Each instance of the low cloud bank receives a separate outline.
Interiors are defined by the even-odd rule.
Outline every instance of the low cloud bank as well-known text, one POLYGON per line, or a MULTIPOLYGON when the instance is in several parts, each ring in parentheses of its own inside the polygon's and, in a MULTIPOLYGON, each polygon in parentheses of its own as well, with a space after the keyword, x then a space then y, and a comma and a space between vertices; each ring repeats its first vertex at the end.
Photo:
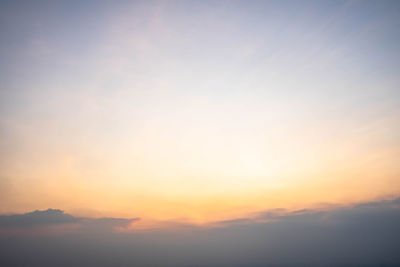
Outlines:
POLYGON ((400 266, 400 198, 395 200, 366 203, 351 207, 327 211, 303 210, 288 212, 277 210, 262 212, 251 218, 242 218, 226 221, 215 222, 213 227, 192 227, 182 231, 157 230, 141 232, 115 231, 116 227, 124 227, 139 219, 117 219, 109 218, 97 219, 79 218, 53 210, 17 215, 0 215, 0 229, 10 229, 11 221, 21 228, 28 228, 34 226, 70 224, 71 223, 83 225, 82 231, 61 235, 0 235, 0 266, 169 266, 352 266, 400 266))

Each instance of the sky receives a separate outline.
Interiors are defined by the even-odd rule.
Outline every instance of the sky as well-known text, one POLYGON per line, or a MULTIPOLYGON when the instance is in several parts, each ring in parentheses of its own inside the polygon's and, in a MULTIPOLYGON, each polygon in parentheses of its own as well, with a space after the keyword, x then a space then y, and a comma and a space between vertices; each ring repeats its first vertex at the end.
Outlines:
POLYGON ((0 10, 0 214, 21 214, 52 208, 81 218, 140 218, 143 229, 163 221, 208 226, 216 221, 233 220, 273 209, 314 209, 323 210, 397 198, 400 192, 400 51, 400 4, 395 1, 95 1, 1 1, 0 10))
POLYGON ((0 1, 0 266, 18 267, 83 266, 88 267, 165 266, 372 267, 399 267, 400 212, 400 1, 319 1, 199 1, 195 0, 179 1, 0 1))

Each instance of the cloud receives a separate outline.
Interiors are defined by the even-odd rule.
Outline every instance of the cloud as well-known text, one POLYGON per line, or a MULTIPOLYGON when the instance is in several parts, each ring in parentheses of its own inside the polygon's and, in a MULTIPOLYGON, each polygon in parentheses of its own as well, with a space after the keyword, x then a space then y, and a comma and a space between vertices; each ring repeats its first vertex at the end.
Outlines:
MULTIPOLYGON (((282 209, 264 211, 248 218, 243 217, 230 220, 220 221, 206 227, 184 224, 179 228, 179 223, 173 224, 175 229, 157 227, 151 231, 135 231, 138 218, 130 219, 103 218, 97 219, 75 217, 56 210, 34 212, 35 216, 41 216, 40 225, 63 225, 71 220, 80 226, 80 230, 62 235, 0 235, 0 266, 183 266, 344 266, 384 266, 389 267, 400 266, 400 256, 398 252, 398 245, 400 234, 400 198, 396 199, 365 203, 357 205, 326 210, 305 210, 289 211, 282 209), (119 227, 128 227, 129 231, 114 231, 119 227)), ((34 226, 32 212, 11 218, 18 218, 20 227, 25 229, 34 226)), ((4 218, 17 215, 3 215, 1 219, 0 229, 10 229, 10 223, 4 223, 4 218)))
POLYGON ((96 218, 96 219, 81 217, 76 217, 58 209, 48 209, 43 211, 37 210, 29 213, 10 215, 0 215, 0 233, 7 233, 7 230, 13 230, 12 232, 29 229, 33 230, 37 229, 41 229, 44 227, 50 227, 68 225, 75 224, 73 225, 79 226, 75 229, 84 229, 85 231, 92 230, 109 230, 123 229, 127 227, 135 221, 139 220, 139 218, 124 219, 122 218, 96 218))
POLYGON ((81 218, 78 218, 65 213, 61 210, 55 209, 47 209, 49 210, 42 211, 36 210, 36 211, 23 214, 11 215, 0 215, 0 227, 6 228, 11 227, 9 228, 33 227, 38 226, 59 224, 74 223, 81 221, 81 218))

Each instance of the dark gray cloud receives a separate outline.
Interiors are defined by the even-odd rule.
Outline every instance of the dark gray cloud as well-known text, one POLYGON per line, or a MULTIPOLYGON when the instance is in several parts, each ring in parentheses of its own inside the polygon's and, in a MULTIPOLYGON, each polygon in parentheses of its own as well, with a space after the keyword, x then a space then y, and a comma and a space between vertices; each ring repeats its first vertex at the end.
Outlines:
POLYGON ((114 229, 116 227, 127 227, 131 223, 140 219, 138 218, 125 219, 123 218, 96 218, 96 219, 81 217, 77 217, 67 214, 63 211, 58 209, 48 209, 42 211, 38 210, 23 214, 4 215, 0 215, 0 229, 6 234, 8 229, 12 229, 16 230, 21 229, 28 229, 67 224, 77 224, 84 230, 107 230, 114 229))
MULTIPOLYGON (((125 232, 111 231, 112 227, 125 225, 130 220, 107 218, 99 219, 75 218, 79 224, 84 224, 83 231, 69 233, 62 235, 8 235, 0 236, 0 266, 160 266, 340 266, 400 266, 400 198, 395 200, 366 203, 359 205, 325 211, 311 210, 301 210, 290 212, 281 209, 263 212, 252 218, 239 218, 235 220, 217 222, 208 227, 186 226, 179 230, 170 231, 161 229, 143 232, 125 232)), ((37 213, 49 218, 53 216, 60 219, 46 221, 51 224, 68 221, 70 217, 59 211, 45 211, 37 213)), ((27 227, 25 213, 25 220, 21 227, 27 227)), ((9 227, 3 224, 0 228, 9 227)))
POLYGON ((0 215, 0 227, 7 228, 11 228, 30 227, 47 225, 60 224, 71 223, 75 223, 81 221, 81 218, 78 218, 65 213, 61 210, 55 209, 47 209, 49 210, 42 211, 36 210, 36 211, 23 214, 9 215, 0 215))

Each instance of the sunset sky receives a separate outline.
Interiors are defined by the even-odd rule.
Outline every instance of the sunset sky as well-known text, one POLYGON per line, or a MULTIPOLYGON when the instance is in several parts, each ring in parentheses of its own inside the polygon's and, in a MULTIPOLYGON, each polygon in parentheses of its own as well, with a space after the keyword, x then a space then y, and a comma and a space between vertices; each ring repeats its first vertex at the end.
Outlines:
POLYGON ((398 197, 400 192, 400 6, 398 1, 99 1, 1 1, 0 10, 0 214, 23 213, 51 208, 60 209, 73 215, 94 218, 100 217, 141 218, 145 221, 167 221, 203 224, 249 216, 265 210, 282 208, 288 211, 307 208, 322 209, 336 205, 343 206, 398 197))

